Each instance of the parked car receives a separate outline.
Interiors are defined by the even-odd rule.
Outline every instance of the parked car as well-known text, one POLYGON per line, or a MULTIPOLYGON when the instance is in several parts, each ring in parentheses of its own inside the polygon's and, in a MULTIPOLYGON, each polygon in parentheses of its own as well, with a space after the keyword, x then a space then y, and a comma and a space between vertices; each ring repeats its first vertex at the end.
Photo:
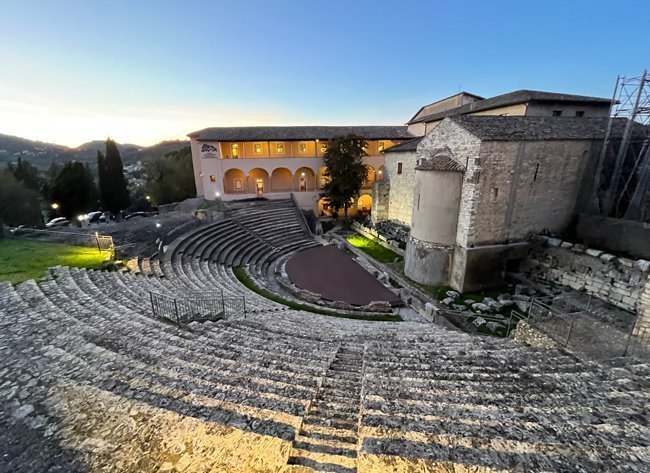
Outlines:
POLYGON ((71 222, 67 219, 63 217, 58 217, 51 220, 47 223, 46 224, 46 228, 49 228, 63 226, 69 226, 71 222))
POLYGON ((139 211, 140 212, 135 212, 124 217, 125 220, 128 220, 132 218, 139 217, 146 217, 149 215, 145 212, 139 211))
POLYGON ((87 214, 87 218, 89 223, 98 223, 102 221, 103 213, 104 212, 99 211, 95 211, 87 214))
POLYGON ((20 226, 10 229, 10 234, 16 236, 24 233, 21 231, 29 227, 25 225, 20 225, 20 226))

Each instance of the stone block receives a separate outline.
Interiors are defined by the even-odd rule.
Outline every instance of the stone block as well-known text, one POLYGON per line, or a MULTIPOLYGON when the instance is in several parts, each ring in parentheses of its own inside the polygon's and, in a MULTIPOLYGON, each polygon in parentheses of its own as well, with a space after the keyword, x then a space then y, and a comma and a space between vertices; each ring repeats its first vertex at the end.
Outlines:
POLYGON ((460 295, 457 291, 449 290, 451 291, 447 291, 446 294, 448 298, 457 299, 460 295))
POLYGON ((483 318, 479 316, 471 323, 474 325, 478 328, 479 328, 487 323, 487 321, 483 318))
POLYGON ((580 244, 574 244, 571 250, 576 253, 584 253, 587 249, 588 248, 584 245, 580 244))
POLYGON ((430 317, 434 316, 439 309, 433 304, 429 302, 428 301, 425 305, 425 315, 430 317))
POLYGON ((441 302, 446 305, 448 306, 454 303, 455 299, 449 297, 444 299, 441 302))
POLYGON ((490 312, 492 309, 488 305, 481 303, 475 303, 470 307, 475 311, 486 312, 490 312))
POLYGON ((560 246, 560 247, 565 249, 569 249, 573 247, 573 244, 569 242, 563 241, 560 246))
POLYGON ((594 249, 588 248, 585 252, 587 255, 598 258, 599 257, 604 253, 603 251, 594 249))
POLYGON ((634 268, 639 270, 643 272, 650 272, 650 261, 639 259, 634 264, 634 268))
POLYGON ((635 261, 632 260, 627 258, 618 258, 618 260, 617 261, 620 266, 627 268, 634 268, 635 261))
POLYGON ((364 307, 367 311, 375 312, 388 313, 392 312, 392 306, 386 301, 372 301, 364 307))
POLYGON ((560 247, 561 243, 562 245, 562 240, 558 238, 549 238, 547 242, 548 246, 551 247, 560 247))

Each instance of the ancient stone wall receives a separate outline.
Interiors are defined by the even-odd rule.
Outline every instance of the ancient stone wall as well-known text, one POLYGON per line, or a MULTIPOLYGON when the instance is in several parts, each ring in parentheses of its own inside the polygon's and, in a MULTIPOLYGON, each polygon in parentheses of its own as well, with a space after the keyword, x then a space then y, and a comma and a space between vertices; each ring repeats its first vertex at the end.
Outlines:
POLYGON ((474 222, 468 234, 467 246, 500 243, 509 240, 522 240, 532 233, 536 233, 545 229, 554 232, 563 232, 574 218, 575 204, 582 182, 582 176, 592 145, 589 141, 492 142, 488 141, 481 144, 477 186, 474 222))
POLYGON ((415 151, 399 152, 387 153, 384 166, 384 179, 388 178, 390 184, 388 212, 388 219, 397 221, 410 226, 413 206, 413 199, 414 191, 413 186, 415 179, 415 169, 417 158, 415 151), (398 163, 402 164, 402 172, 398 175, 398 163))
POLYGON ((648 278, 650 270, 650 261, 642 260, 635 261, 605 253, 599 250, 590 249, 557 239, 538 236, 533 239, 529 256, 524 260, 522 269, 534 277, 568 286, 576 290, 582 290, 598 298, 628 311, 646 314, 650 324, 650 282, 648 278))
POLYGON ((426 158, 428 153, 436 149, 448 147, 454 158, 466 168, 464 178, 459 212, 457 238, 456 240, 458 244, 465 246, 469 235, 473 234, 473 220, 475 216, 475 209, 479 196, 477 186, 480 175, 480 166, 477 160, 480 148, 480 140, 466 130, 447 118, 441 122, 439 126, 422 140, 418 146, 418 158, 426 158))
POLYGON ((387 179, 383 179, 383 180, 375 182, 372 187, 372 205, 371 220, 374 222, 389 220, 389 206, 390 184, 387 179))

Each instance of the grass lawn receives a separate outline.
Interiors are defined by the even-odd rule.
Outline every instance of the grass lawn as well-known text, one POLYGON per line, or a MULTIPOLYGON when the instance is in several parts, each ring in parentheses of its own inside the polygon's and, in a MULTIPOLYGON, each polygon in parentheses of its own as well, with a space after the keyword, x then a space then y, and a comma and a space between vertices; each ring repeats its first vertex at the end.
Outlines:
POLYGON ((96 249, 62 244, 6 239, 0 239, 0 281, 8 281, 15 284, 31 279, 39 279, 48 267, 59 265, 63 265, 75 267, 100 267, 108 257, 107 253, 100 254, 96 249))
POLYGON ((384 263, 392 263, 397 259, 401 261, 402 257, 393 251, 366 237, 361 235, 356 234, 347 237, 347 241, 378 261, 384 263))
POLYGON ((234 267, 233 271, 238 280, 249 289, 266 298, 296 310, 300 310, 328 316, 361 320, 398 322, 403 320, 399 315, 385 314, 381 314, 365 316, 360 314, 342 313, 325 309, 316 308, 309 305, 286 299, 262 287, 260 287, 249 277, 244 268, 240 267, 234 267))

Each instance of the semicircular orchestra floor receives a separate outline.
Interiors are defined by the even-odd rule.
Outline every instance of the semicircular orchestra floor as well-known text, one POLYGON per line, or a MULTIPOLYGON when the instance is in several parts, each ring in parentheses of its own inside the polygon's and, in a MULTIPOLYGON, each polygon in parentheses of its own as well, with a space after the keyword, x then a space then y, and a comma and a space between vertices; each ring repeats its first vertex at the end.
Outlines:
POLYGON ((333 245, 310 248, 294 254, 288 261, 286 265, 286 271, 292 283, 301 288, 320 294, 323 299, 334 301, 343 301, 356 306, 366 305, 372 301, 387 301, 394 305, 401 303, 399 296, 383 286, 380 282, 357 263, 344 251, 333 245))

